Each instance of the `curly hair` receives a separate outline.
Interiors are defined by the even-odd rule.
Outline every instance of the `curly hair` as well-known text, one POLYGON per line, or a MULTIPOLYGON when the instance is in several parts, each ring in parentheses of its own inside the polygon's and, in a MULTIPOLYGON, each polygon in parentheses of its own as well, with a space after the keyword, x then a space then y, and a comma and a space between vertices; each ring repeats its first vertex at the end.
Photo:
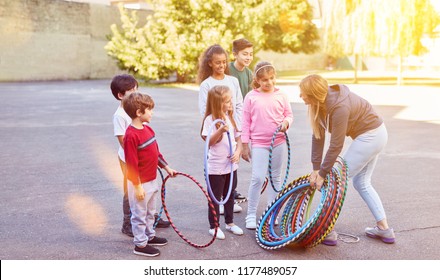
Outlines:
MULTIPOLYGON (((197 78, 197 82, 198 84, 202 83, 205 79, 212 75, 213 73, 212 67, 209 64, 212 60, 214 54, 223 54, 225 55, 227 60, 228 60, 228 53, 218 44, 214 44, 206 49, 202 54, 199 59, 198 71, 197 78)), ((229 74, 229 71, 228 64, 226 64, 225 74, 229 74)))

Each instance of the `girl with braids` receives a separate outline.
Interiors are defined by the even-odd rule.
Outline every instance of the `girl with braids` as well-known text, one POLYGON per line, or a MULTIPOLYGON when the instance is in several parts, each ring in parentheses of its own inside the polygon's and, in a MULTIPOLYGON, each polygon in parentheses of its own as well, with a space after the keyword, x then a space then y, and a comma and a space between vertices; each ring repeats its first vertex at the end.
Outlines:
MULTIPOLYGON (((227 230, 237 235, 243 235, 243 230, 233 223, 233 216, 234 198, 232 194, 237 185, 237 172, 241 151, 241 140, 234 117, 234 110, 232 106, 232 98, 230 89, 226 86, 214 86, 208 93, 205 115, 201 131, 201 136, 205 141, 211 126, 215 120, 220 119, 224 121, 225 125, 217 123, 209 140, 209 156, 208 160, 209 166, 208 174, 212 190, 216 200, 220 200, 222 196, 226 197, 229 189, 230 179, 233 175, 233 180, 231 194, 224 206, 224 216, 227 230), (227 133, 228 131, 230 135, 233 154, 229 156, 229 143, 227 133), (233 165, 233 172, 231 175, 231 162, 233 165)), ((216 225, 214 217, 211 211, 208 211, 208 217, 210 225, 209 234, 214 235, 216 225)), ((225 235, 219 227, 215 238, 220 239, 224 239, 225 235)), ((214 203, 218 222, 219 220, 219 205, 214 203)))
MULTIPOLYGON (((319 75, 309 75, 300 82, 300 96, 309 109, 310 121, 313 130, 311 159, 313 167, 313 171, 310 176, 311 186, 320 189, 328 173, 334 164, 344 145, 345 136, 349 136, 354 140, 343 157, 348 164, 349 176, 353 178, 353 185, 367 205, 372 213, 376 221, 376 227, 367 227, 365 231, 367 236, 380 239, 386 243, 394 243, 395 237, 393 229, 389 228, 383 206, 380 198, 371 184, 371 179, 379 154, 384 148, 387 142, 388 136, 386 128, 382 119, 374 110, 369 102, 353 93, 344 85, 333 85, 329 87, 327 81, 319 75), (331 135, 330 144, 323 161, 322 161, 326 129, 331 135)), ((327 245, 337 245, 337 234, 332 232, 323 243, 327 245)))
MULTIPOLYGON (((243 122, 241 139, 243 143, 242 158, 249 162, 252 156, 252 175, 248 195, 248 209, 246 219, 246 228, 251 229, 256 229, 256 216, 257 208, 260 197, 261 186, 263 185, 268 171, 269 153, 272 137, 277 128, 281 127, 280 132, 276 137, 272 154, 272 170, 274 186, 278 189, 281 187, 281 177, 282 159, 285 158, 286 150, 284 132, 286 132, 293 120, 292 110, 287 96, 275 87, 276 77, 276 72, 274 66, 267 62, 261 62, 256 65, 252 84, 253 90, 247 94, 244 101, 243 114, 243 122), (250 142, 251 148, 248 147, 250 142)), ((271 203, 277 194, 272 188, 268 188, 267 200, 267 204, 271 203)))

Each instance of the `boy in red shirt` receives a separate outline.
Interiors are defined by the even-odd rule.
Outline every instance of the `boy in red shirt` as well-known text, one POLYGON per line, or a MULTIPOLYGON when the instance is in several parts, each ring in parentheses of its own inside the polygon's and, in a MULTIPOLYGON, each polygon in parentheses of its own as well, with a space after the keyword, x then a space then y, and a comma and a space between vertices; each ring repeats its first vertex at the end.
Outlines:
POLYGON ((136 92, 126 96, 123 100, 123 107, 125 111, 132 119, 131 125, 127 128, 124 139, 124 149, 127 168, 128 186, 128 195, 130 207, 132 213, 131 220, 135 247, 133 252, 138 255, 149 256, 158 256, 161 251, 149 245, 162 246, 168 244, 166 239, 155 236, 154 224, 155 220, 154 214, 156 209, 156 197, 158 194, 159 187, 156 180, 157 172, 157 166, 161 167, 171 176, 175 176, 175 170, 171 169, 159 151, 154 132, 148 125, 144 124, 151 121, 154 105, 154 101, 150 96, 136 92))

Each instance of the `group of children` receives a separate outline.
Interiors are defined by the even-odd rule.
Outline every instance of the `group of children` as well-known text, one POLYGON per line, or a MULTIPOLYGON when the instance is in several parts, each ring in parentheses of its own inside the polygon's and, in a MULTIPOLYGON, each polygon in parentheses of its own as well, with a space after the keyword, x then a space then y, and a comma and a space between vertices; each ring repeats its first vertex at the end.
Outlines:
MULTIPOLYGON (((200 58, 197 81, 200 85, 199 96, 199 111, 202 118, 201 125, 201 138, 206 141, 209 132, 208 176, 213 195, 217 201, 227 197, 232 179, 232 194, 223 205, 214 205, 218 217, 208 210, 209 232, 213 237, 217 226, 216 239, 225 239, 225 235, 216 221, 220 221, 220 214, 224 213, 225 229, 236 235, 243 235, 243 230, 233 222, 234 213, 242 210, 233 200, 246 198, 237 191, 237 173, 240 157, 251 163, 252 171, 248 194, 248 206, 245 224, 246 229, 255 230, 257 226, 257 211, 262 185, 266 184, 271 145, 274 132, 279 129, 273 144, 271 170, 274 188, 267 188, 267 204, 271 203, 277 194, 273 189, 280 189, 282 165, 286 152, 286 140, 284 134, 292 124, 293 116, 290 103, 286 94, 276 88, 276 70, 270 62, 261 62, 256 65, 253 73, 248 69, 253 59, 253 45, 244 38, 233 41, 234 62, 228 63, 228 54, 221 46, 216 44, 207 48, 200 58), (219 119, 223 121, 211 129, 212 124, 219 119)), ((159 246, 167 244, 167 240, 156 236, 153 225, 159 217, 155 217, 157 195, 159 189, 156 181, 157 167, 164 168, 172 178, 176 172, 168 166, 158 147, 154 132, 146 123, 150 122, 154 106, 154 102, 150 96, 137 92, 137 82, 130 75, 118 75, 113 79, 111 87, 115 98, 122 101, 114 116, 115 135, 120 143, 119 158, 124 176, 124 195, 123 207, 124 213, 124 221, 122 232, 134 236, 135 254, 147 256, 157 256, 160 252, 153 245, 159 246)), ((325 104, 329 90, 326 83, 319 92, 313 82, 306 86, 302 83, 301 96, 312 113, 315 107, 324 109, 318 115, 311 116, 312 124, 318 119, 327 126, 325 115, 333 113, 326 110, 325 104), (317 92, 316 102, 312 95, 317 92)), ((368 236, 381 239, 389 243, 394 242, 394 234, 386 222, 384 211, 377 215, 378 227, 366 231, 368 236)), ((318 172, 322 155, 318 160, 313 162, 314 170, 311 176, 311 185, 321 187, 327 172, 318 172)), ((359 120, 360 131, 364 132, 364 127, 373 128, 381 124, 379 120, 369 126, 359 120)), ((375 189, 362 183, 362 193, 372 193, 375 189)), ((336 245, 335 235, 330 235, 327 245, 336 245)), ((313 149, 312 154, 313 160, 317 152, 313 149)), ((381 205, 380 199, 376 198, 375 203, 381 205)), ((372 170, 367 177, 367 182, 371 177, 372 170)), ((374 168, 375 162, 369 164, 374 168)), ((354 106, 353 112, 359 108, 354 106)))
MULTIPOLYGON (((213 194, 218 201, 224 198, 228 192, 232 175, 232 193, 223 205, 214 204, 219 222, 220 214, 224 214, 225 229, 237 235, 243 235, 243 230, 233 222, 234 213, 242 210, 238 204, 234 203, 235 199, 242 200, 246 198, 237 191, 237 171, 240 157, 249 162, 252 154, 252 177, 249 189, 248 211, 246 219, 246 229, 256 229, 256 213, 262 184, 266 175, 268 164, 269 148, 272 136, 277 127, 281 126, 280 134, 276 141, 274 156, 273 172, 276 184, 281 181, 275 179, 280 173, 284 139, 282 132, 286 132, 292 121, 292 112, 287 97, 275 87, 275 68, 267 62, 257 64, 254 75, 249 67, 253 59, 253 44, 244 38, 233 41, 233 53, 236 61, 228 63, 228 53, 219 45, 213 45, 206 49, 200 59, 197 80, 200 84, 199 99, 199 110, 203 120, 201 124, 201 138, 205 140, 212 123, 219 118, 224 124, 217 123, 210 136, 209 149, 209 179, 213 194), (230 135, 233 154, 229 155, 230 148, 227 133, 230 135)), ((159 150, 154 132, 148 125, 151 119, 155 103, 150 96, 137 92, 138 82, 130 75, 125 74, 114 76, 110 88, 115 98, 121 102, 113 117, 114 133, 119 143, 118 157, 124 178, 123 221, 122 232, 134 238, 134 254, 149 256, 156 256, 160 254, 159 250, 153 246, 167 245, 167 240, 156 236, 153 225, 158 218, 160 227, 165 227, 170 224, 156 216, 156 204, 159 188, 156 181, 157 167, 163 168, 171 176, 175 176, 176 171, 170 168, 159 150)), ((216 223, 212 212, 208 210, 209 234, 215 235, 216 223)), ((224 239, 225 235, 219 226, 216 239, 224 239)), ((270 189, 268 197, 268 204, 277 194, 270 189)))

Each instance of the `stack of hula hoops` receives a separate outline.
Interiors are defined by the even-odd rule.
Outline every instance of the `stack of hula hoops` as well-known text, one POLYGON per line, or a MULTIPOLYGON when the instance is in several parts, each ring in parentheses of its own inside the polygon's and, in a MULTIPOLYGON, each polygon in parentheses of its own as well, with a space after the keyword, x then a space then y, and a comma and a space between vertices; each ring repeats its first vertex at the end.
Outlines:
POLYGON ((302 176, 294 180, 286 187, 281 190, 275 199, 266 209, 259 222, 256 232, 256 238, 259 245, 264 249, 273 250, 281 248, 287 245, 293 245, 303 247, 313 247, 319 244, 333 228, 341 210, 346 194, 348 183, 348 170, 347 165, 342 158, 338 158, 334 166, 327 176, 321 191, 321 196, 320 201, 313 213, 310 213, 312 203, 316 190, 310 186, 309 175, 302 176), (279 229, 275 230, 275 220, 279 216, 280 220, 279 229))

